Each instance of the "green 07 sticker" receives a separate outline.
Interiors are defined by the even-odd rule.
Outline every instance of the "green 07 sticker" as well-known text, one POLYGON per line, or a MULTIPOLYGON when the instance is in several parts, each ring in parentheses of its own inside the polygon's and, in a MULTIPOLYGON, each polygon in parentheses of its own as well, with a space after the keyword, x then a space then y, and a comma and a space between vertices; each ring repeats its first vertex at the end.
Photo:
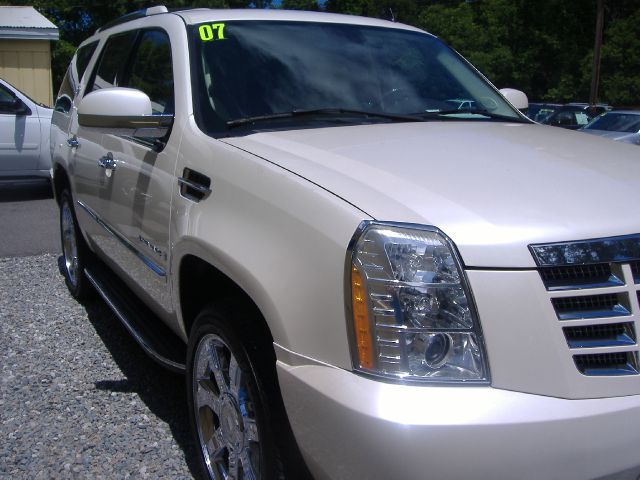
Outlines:
POLYGON ((206 41, 223 40, 225 39, 224 35, 225 23, 214 23, 210 24, 201 25, 198 30, 202 41, 206 41))

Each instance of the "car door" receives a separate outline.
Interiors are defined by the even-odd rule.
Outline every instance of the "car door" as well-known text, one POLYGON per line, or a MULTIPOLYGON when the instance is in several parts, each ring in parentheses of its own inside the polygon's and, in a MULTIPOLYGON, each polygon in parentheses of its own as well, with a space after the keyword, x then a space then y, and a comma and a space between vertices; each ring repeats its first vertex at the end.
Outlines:
POLYGON ((5 84, 0 83, 0 174, 4 176, 25 176, 37 169, 40 155, 41 136, 40 127, 40 121, 37 115, 37 110, 28 106, 29 100, 21 95, 5 84))
MULTIPOLYGON (((170 203, 173 189, 176 183, 174 172, 176 159, 175 149, 164 147, 171 141, 170 133, 164 138, 158 139, 104 134, 100 139, 101 157, 112 159, 115 168, 111 170, 103 169, 99 190, 103 196, 103 201, 98 204, 100 215, 111 232, 113 249, 109 257, 130 280, 129 284, 141 286, 152 302, 166 311, 170 310, 167 279, 170 246, 169 227, 170 203)), ((126 74, 117 85, 141 90, 150 97, 153 114, 174 114, 174 98, 171 47, 168 34, 160 29, 149 29, 140 31, 126 69, 126 74)))
MULTIPOLYGON (((73 169, 73 176, 75 183, 76 209, 79 221, 84 224, 83 229, 90 239, 93 245, 107 257, 117 257, 121 249, 121 245, 110 231, 107 221, 109 214, 113 186, 112 171, 102 167, 102 159, 106 153, 102 145, 104 134, 96 129, 84 127, 78 124, 77 114, 70 117, 67 145, 70 150, 69 161, 73 169)), ((107 39, 89 77, 84 93, 84 97, 97 89, 119 86, 123 81, 126 66, 137 37, 137 30, 113 35, 107 39)), ((74 102, 74 110, 82 99, 77 96, 74 102)))

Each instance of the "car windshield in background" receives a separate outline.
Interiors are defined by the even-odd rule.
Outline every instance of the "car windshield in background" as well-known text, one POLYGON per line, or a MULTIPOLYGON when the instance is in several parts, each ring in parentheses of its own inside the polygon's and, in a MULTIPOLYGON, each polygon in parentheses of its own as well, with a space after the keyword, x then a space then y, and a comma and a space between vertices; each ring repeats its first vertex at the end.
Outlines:
POLYGON ((196 117, 201 128, 211 134, 220 133, 239 125, 249 125, 253 128, 290 128, 315 122, 322 125, 441 119, 454 120, 489 120, 526 121, 469 65, 455 52, 431 35, 406 30, 344 24, 272 21, 232 21, 223 23, 210 23, 193 26, 191 34, 195 63, 194 88, 196 117))
POLYGON ((584 128, 587 129, 619 132, 636 133, 640 131, 640 112, 636 113, 623 113, 609 112, 593 120, 590 124, 584 128))

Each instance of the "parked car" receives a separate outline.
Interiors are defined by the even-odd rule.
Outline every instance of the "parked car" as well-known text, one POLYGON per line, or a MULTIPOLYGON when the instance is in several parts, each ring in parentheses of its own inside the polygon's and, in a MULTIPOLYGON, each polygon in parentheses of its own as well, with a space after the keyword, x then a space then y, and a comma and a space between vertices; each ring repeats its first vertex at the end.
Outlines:
POLYGON ((445 101, 454 109, 464 110, 468 110, 476 108, 476 102, 472 100, 464 99, 449 99, 445 101))
POLYGON ((558 109, 563 104, 549 103, 541 103, 533 102, 529 104, 527 111, 527 116, 534 121, 541 123, 558 109))
POLYGON ((582 132, 603 137, 622 142, 640 145, 640 111, 632 110, 618 110, 606 112, 592 120, 590 123, 580 130, 582 132))
POLYGON ((541 126, 526 118, 479 73, 439 39, 416 28, 383 20, 309 12, 198 9, 172 12, 157 6, 103 27, 81 45, 71 65, 90 52, 85 72, 59 92, 73 104, 54 126, 69 140, 53 145, 54 185, 59 206, 65 280, 71 294, 79 299, 96 289, 154 360, 185 375, 190 419, 203 477, 245 479, 302 478, 307 468, 316 479, 441 479, 636 478, 640 473, 640 366, 638 362, 640 231, 636 205, 640 168, 635 147, 541 126), (483 110, 454 113, 445 101, 458 97, 483 104, 483 110))
POLYGON ((561 127, 567 129, 576 130, 585 126, 594 118, 611 107, 604 105, 596 105, 592 106, 588 104, 576 103, 572 103, 561 106, 548 116, 540 121, 540 123, 548 125, 561 127))
POLYGON ((51 179, 51 157, 49 147, 49 140, 52 109, 35 102, 26 95, 4 80, 0 78, 0 181, 19 181, 46 180, 51 179))

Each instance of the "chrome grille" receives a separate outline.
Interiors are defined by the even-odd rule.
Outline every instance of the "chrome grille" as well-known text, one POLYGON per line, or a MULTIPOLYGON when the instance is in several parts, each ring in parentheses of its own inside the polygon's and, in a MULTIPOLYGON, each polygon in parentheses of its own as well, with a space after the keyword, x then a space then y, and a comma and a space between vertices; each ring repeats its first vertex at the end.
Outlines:
POLYGON ((620 376, 639 375, 637 332, 640 320, 640 235, 574 242, 530 246, 544 285, 549 294, 550 302, 556 314, 559 327, 578 371, 585 376, 620 376))

